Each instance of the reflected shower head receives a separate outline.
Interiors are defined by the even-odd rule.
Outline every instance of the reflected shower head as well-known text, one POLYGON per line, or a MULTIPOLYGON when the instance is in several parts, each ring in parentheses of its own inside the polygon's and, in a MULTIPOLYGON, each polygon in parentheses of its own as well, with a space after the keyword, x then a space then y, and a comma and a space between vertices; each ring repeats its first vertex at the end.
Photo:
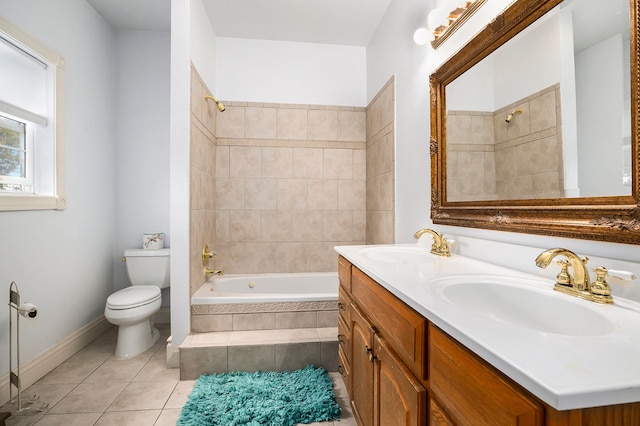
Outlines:
POLYGON ((518 108, 511 113, 507 115, 505 121, 508 123, 510 123, 514 116, 514 115, 518 114, 522 114, 523 112, 522 108, 518 108))
POLYGON ((205 94, 204 97, 205 100, 212 100, 215 102, 217 109, 221 112, 225 111, 226 108, 225 107, 223 103, 219 101, 214 97, 210 95, 205 94))

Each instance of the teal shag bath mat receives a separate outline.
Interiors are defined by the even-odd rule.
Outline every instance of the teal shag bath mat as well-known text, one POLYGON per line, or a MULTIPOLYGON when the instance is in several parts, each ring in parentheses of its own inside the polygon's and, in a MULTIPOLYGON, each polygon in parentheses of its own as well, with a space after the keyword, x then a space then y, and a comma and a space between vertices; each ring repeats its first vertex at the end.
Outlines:
POLYGON ((340 409, 335 399, 332 381, 325 369, 308 366, 300 370, 280 372, 236 372, 219 374, 203 375, 198 378, 190 395, 180 414, 177 426, 201 426, 216 425, 225 426, 248 425, 292 426, 300 423, 304 424, 339 419, 340 409))

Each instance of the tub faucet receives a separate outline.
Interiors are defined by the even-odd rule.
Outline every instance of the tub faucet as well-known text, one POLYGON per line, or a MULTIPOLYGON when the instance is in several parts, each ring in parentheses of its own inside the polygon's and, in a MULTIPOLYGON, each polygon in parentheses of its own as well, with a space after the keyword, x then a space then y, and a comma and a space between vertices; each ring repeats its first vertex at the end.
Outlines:
POLYGON ((450 251, 447 242, 446 238, 442 235, 431 229, 426 228, 417 231, 414 235, 414 239, 418 240, 423 234, 428 233, 433 236, 433 242, 430 253, 442 256, 450 256, 450 251))
POLYGON ((224 270, 220 270, 210 269, 205 267, 204 270, 205 277, 206 276, 214 275, 217 276, 223 276, 224 274, 224 270))

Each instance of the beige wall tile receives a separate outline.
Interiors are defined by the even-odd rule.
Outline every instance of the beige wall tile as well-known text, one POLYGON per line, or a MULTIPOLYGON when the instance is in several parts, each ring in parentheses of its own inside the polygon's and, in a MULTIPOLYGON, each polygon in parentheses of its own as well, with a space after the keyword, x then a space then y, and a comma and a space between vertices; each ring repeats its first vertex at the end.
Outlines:
POLYGON ((226 178, 230 177, 230 153, 229 155, 230 148, 227 146, 216 146, 216 171, 215 176, 218 177, 226 178))
MULTIPOLYGON (((300 242, 284 242, 276 245, 276 272, 308 272, 307 263, 307 247, 306 243, 300 242)), ((298 329, 302 327, 294 327, 298 329)))
POLYGON ((245 273, 276 273, 276 243, 251 243, 246 245, 245 258, 245 273))
POLYGON ((222 138, 245 138, 245 108, 243 107, 227 106, 225 112, 217 117, 215 137, 222 138))
POLYGON ((276 179, 246 179, 245 196, 245 206, 247 210, 276 210, 276 179))
POLYGON ((531 132, 535 132, 557 126, 556 125, 556 103, 555 99, 556 95, 554 91, 552 91, 530 100, 530 112, 531 132))
POLYGON ((215 247, 217 255, 209 265, 209 268, 224 269, 226 274, 235 273, 245 273, 245 243, 217 243, 215 247))
POLYGON ((291 178, 293 174, 292 148, 278 148, 264 147, 262 150, 262 177, 285 178, 291 178))
POLYGON ((229 211, 216 210, 215 213, 215 242, 223 243, 230 242, 229 229, 229 211))
POLYGON ((351 241, 353 237, 353 216, 351 212, 347 211, 325 211, 323 214, 323 239, 326 241, 351 241))
POLYGON ((541 155, 540 142, 537 141, 527 143, 516 146, 516 163, 518 176, 535 174, 540 172, 541 155))
POLYGON ((380 176, 379 183, 379 191, 378 195, 379 199, 379 206, 381 210, 392 211, 394 210, 394 174, 390 172, 380 176))
POLYGON ((293 235, 292 231, 293 227, 292 223, 292 213, 288 211, 263 211, 261 217, 262 231, 261 240, 265 242, 282 242, 291 241, 293 235))
POLYGON ((351 179, 353 172, 353 161, 352 150, 348 149, 325 149, 323 159, 323 177, 326 179, 351 179))
POLYGON ((561 162, 561 146, 558 142, 558 137, 556 135, 545 138, 540 141, 541 158, 540 171, 545 172, 561 171, 562 167, 561 162))
POLYGON ((262 173, 261 163, 262 153, 261 148, 257 147, 233 146, 230 149, 230 177, 261 177, 262 173))
POLYGON ((218 178, 216 181, 216 205, 218 210, 241 210, 245 208, 245 179, 224 179, 218 178))
POLYGON ((352 152, 353 170, 352 175, 353 179, 366 179, 366 149, 353 149, 352 152))
POLYGON ((310 109, 308 112, 308 140, 317 140, 336 141, 338 134, 338 111, 334 110, 322 110, 310 109))
POLYGON ((494 143, 493 114, 489 115, 475 115, 471 116, 471 143, 476 144, 489 144, 493 145, 494 143))
POLYGON ((250 242, 261 241, 261 213, 258 211, 229 211, 229 229, 230 241, 235 242, 250 242))
POLYGON ((337 182, 338 196, 338 210, 360 210, 362 211, 366 209, 366 180, 340 180, 337 182))
POLYGON ((365 243, 366 239, 366 210, 352 212, 353 222, 353 241, 358 244, 365 243))
POLYGON ((458 172, 457 176, 462 179, 483 179, 485 167, 484 160, 485 156, 483 152, 459 151, 458 154, 458 172))
POLYGON ((277 111, 277 139, 306 140, 307 138, 307 109, 301 109, 279 108, 277 111))
POLYGON ((447 144, 472 144, 472 121, 471 116, 467 115, 449 114, 446 117, 446 126, 447 144))
POLYGON ((337 122, 337 139, 340 141, 359 141, 366 142, 366 112, 360 111, 338 111, 337 122))
POLYGON ((319 148, 292 148, 293 162, 293 178, 323 178, 323 149, 319 148))
POLYGON ((322 241, 323 234, 322 229, 323 214, 319 211, 305 211, 303 212, 292 212, 292 218, 293 234, 292 241, 301 241, 305 242, 310 241, 322 241))
POLYGON ((245 111, 245 137, 249 138, 264 139, 276 139, 276 108, 247 107, 245 111))
POLYGON ((333 247, 338 244, 336 242, 331 241, 327 242, 313 242, 307 243, 308 263, 308 267, 309 271, 320 272, 328 272, 337 270, 337 258, 336 253, 333 247))
POLYGON ((337 209, 337 180, 308 180, 308 209, 311 210, 321 211, 328 210, 333 210, 337 209))
POLYGON ((308 196, 307 198, 308 185, 307 180, 299 179, 279 179, 277 185, 277 209, 290 211, 307 210, 308 206, 308 196))

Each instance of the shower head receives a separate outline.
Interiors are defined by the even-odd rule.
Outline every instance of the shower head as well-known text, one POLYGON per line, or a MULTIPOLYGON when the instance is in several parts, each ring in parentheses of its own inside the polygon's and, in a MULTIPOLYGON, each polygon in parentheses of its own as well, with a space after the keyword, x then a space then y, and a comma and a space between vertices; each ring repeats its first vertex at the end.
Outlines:
POLYGON ((523 112, 522 108, 518 108, 506 116, 505 121, 508 123, 510 123, 514 116, 514 115, 518 114, 522 114, 523 112))
POLYGON ((204 97, 205 100, 212 100, 215 102, 217 109, 221 112, 225 111, 226 108, 225 107, 223 103, 219 101, 214 97, 210 95, 205 94, 204 97))

